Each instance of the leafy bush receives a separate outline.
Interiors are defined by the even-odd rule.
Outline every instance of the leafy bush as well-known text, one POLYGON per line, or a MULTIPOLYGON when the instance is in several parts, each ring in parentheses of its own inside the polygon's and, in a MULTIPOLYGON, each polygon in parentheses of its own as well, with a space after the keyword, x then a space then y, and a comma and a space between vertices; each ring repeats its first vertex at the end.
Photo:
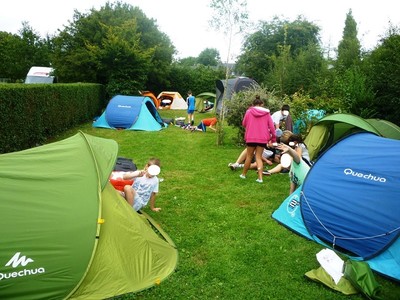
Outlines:
POLYGON ((0 86, 0 122, 2 125, 0 128, 0 153, 16 151, 36 146, 74 126, 78 125, 93 119, 101 110, 105 105, 104 89, 102 85, 95 84, 5 84, 0 86))
POLYGON ((271 115, 275 112, 281 109, 283 104, 287 104, 291 107, 290 111, 293 121, 302 120, 306 124, 300 127, 300 133, 305 136, 313 124, 318 120, 315 118, 308 118, 307 111, 311 109, 324 110, 327 114, 339 112, 342 112, 340 108, 341 103, 342 102, 335 98, 331 99, 321 98, 312 98, 307 94, 302 91, 298 91, 291 96, 285 96, 281 98, 276 95, 274 91, 269 91, 264 87, 255 88, 234 94, 231 100, 225 100, 226 112, 226 118, 228 125, 232 126, 238 129, 238 133, 236 139, 236 144, 244 144, 244 129, 242 126, 242 120, 247 109, 251 106, 253 101, 258 94, 265 102, 264 106, 271 110, 271 115))
POLYGON ((286 102, 290 103, 291 109, 290 113, 295 124, 297 120, 301 120, 301 124, 298 128, 300 134, 304 135, 305 137, 311 128, 318 120, 316 117, 311 117, 308 115, 308 111, 313 109, 318 110, 324 110, 326 115, 327 114, 335 113, 339 112, 343 112, 340 107, 341 103, 339 99, 334 98, 330 99, 326 98, 311 98, 309 94, 307 94, 302 91, 298 91, 291 96, 286 102))
POLYGON ((276 111, 280 109, 285 99, 280 99, 274 95, 274 92, 269 92, 266 88, 262 87, 257 87, 243 91, 233 94, 232 99, 230 100, 225 100, 226 114, 226 120, 229 125, 234 127, 238 129, 238 133, 236 139, 237 144, 244 144, 244 129, 242 126, 242 121, 246 111, 252 104, 253 100, 258 96, 265 101, 263 106, 271 110, 271 114, 276 111))

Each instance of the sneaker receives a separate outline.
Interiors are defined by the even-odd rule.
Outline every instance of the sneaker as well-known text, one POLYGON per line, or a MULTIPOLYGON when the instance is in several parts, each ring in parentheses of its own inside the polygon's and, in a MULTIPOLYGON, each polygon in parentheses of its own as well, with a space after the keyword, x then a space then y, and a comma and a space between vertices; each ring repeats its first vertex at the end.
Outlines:
POLYGON ((263 183, 263 180, 261 179, 256 179, 256 182, 261 183, 263 183))
POLYGON ((229 163, 228 166, 229 168, 230 166, 231 170, 237 170, 235 169, 239 166, 238 165, 237 163, 229 163))
POLYGON ((246 176, 242 174, 241 173, 239 177, 243 179, 246 179, 246 176))
POLYGON ((271 173, 268 171, 263 171, 263 173, 262 171, 263 175, 267 176, 271 176, 271 173))

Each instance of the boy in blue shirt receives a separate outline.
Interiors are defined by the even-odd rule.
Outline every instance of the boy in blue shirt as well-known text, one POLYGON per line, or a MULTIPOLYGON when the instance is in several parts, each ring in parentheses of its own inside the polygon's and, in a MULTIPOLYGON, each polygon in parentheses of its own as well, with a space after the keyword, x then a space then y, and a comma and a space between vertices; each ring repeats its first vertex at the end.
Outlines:
POLYGON ((194 124, 194 117, 195 105, 195 101, 196 101, 194 96, 193 96, 191 91, 189 89, 188 94, 187 101, 188 107, 187 111, 188 115, 188 122, 192 127, 194 124))

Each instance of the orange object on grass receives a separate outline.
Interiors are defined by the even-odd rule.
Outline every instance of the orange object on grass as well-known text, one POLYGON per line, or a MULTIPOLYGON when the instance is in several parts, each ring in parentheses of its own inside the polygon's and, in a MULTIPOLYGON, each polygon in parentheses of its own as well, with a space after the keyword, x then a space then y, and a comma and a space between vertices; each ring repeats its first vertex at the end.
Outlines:
POLYGON ((135 180, 124 180, 123 178, 123 174, 126 172, 117 171, 113 171, 110 176, 109 180, 110 182, 116 190, 123 191, 125 185, 132 185, 134 181, 135 180))

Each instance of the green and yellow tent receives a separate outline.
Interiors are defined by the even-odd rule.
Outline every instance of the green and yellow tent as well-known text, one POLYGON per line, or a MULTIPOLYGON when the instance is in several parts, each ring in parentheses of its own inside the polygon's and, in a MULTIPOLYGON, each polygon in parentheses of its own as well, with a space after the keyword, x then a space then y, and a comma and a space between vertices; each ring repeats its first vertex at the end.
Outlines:
POLYGON ((101 299, 132 292, 136 292, 158 284, 174 271, 178 257, 177 249, 169 237, 159 227, 157 234, 145 218, 134 211, 109 183, 109 176, 116 162, 118 147, 115 141, 91 136, 80 132, 70 138, 57 142, 18 152, 0 155, 0 299, 101 299))
POLYGON ((215 93, 205 92, 195 96, 196 100, 195 107, 196 111, 200 112, 204 112, 210 110, 212 110, 215 105, 216 95, 215 93), (207 109, 207 105, 205 105, 206 103, 211 104, 209 108, 210 109, 207 109))
MULTIPOLYGON (((353 114, 338 113, 326 116, 315 123, 308 134, 305 139, 305 144, 307 145, 311 160, 316 160, 322 152, 329 148, 333 144, 340 139, 352 133, 361 131, 370 132, 383 137, 400 140, 400 127, 388 121, 379 119, 365 119, 353 114)), ((371 145, 371 147, 379 147, 379 145, 371 145)))

